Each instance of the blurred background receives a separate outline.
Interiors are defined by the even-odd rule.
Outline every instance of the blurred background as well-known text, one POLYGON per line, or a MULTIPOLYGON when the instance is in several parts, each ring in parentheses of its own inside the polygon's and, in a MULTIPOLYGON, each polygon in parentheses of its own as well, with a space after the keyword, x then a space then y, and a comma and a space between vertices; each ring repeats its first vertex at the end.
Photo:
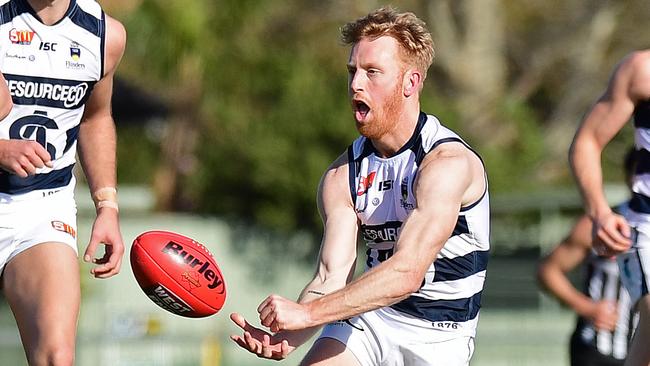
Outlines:
MULTIPOLYGON (((322 230, 315 204, 316 187, 323 171, 357 136, 347 98, 347 49, 339 42, 339 26, 389 2, 401 11, 412 11, 427 22, 436 46, 436 56, 422 95, 422 110, 438 117, 467 140, 483 157, 488 169, 492 199, 492 248, 473 365, 567 365, 568 338, 575 322, 573 314, 539 291, 534 277, 538 260, 567 233, 582 208, 567 162, 568 147, 583 114, 604 89, 611 69, 628 52, 648 46, 650 6, 645 0, 398 0, 394 1, 238 0, 100 0, 107 12, 124 23, 128 33, 128 48, 116 75, 113 109, 118 131, 119 184, 123 236, 128 248, 139 232, 155 229, 173 230, 197 239, 211 249, 225 276, 229 296, 220 314, 204 319, 184 319, 161 310, 143 295, 132 276, 127 254, 120 275, 104 282, 92 279, 82 263, 83 293, 77 353, 78 365, 243 365, 267 364, 235 346, 228 337, 239 330, 229 322, 228 313, 238 311, 257 323, 255 308, 271 292, 294 299, 312 275, 322 230)), ((626 198, 620 163, 626 148, 632 143, 631 127, 626 127, 606 149, 603 160, 608 199, 614 204, 626 198)), ((25 365, 24 357, 15 325, 5 302, 0 302, 0 365, 25 365)), ((78 171, 79 247, 85 249, 94 213, 82 176, 78 171)), ((306 344, 284 363, 296 364, 307 349, 306 344)))

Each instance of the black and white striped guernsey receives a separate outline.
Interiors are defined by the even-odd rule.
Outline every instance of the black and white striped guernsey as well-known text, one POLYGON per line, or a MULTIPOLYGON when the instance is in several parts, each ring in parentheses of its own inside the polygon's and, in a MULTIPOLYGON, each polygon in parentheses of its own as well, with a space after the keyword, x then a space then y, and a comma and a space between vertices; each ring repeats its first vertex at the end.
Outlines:
POLYGON ((98 3, 92 0, 71 0, 65 15, 58 23, 49 26, 42 23, 26 0, 0 0, 0 68, 7 82, 14 106, 9 115, 0 122, 0 139, 16 139, 35 140, 45 147, 52 159, 53 167, 40 169, 33 176, 22 178, 0 170, 0 193, 11 194, 21 194, 37 190, 63 187, 74 183, 72 170, 75 162, 76 145, 80 122, 84 111, 84 106, 96 82, 104 75, 105 15, 98 3))
MULTIPOLYGON (((412 137, 395 155, 389 158, 380 158, 369 139, 361 136, 348 148, 349 173, 351 194, 360 224, 360 230, 367 247, 366 269, 370 269, 391 256, 403 223, 417 205, 413 193, 413 183, 419 166, 426 155, 442 143, 459 142, 470 148, 458 135, 440 124, 436 117, 421 113, 412 137)), ((488 259, 489 245, 489 200, 487 190, 477 202, 460 209, 455 229, 439 253, 436 259, 430 266, 420 289, 408 298, 393 305, 391 309, 405 318, 417 318, 439 327, 445 327, 447 331, 474 336, 477 324, 488 259)))
MULTIPOLYGON (((583 317, 579 317, 574 335, 584 344, 596 349, 600 354, 622 360, 626 357, 629 342, 633 334, 638 317, 633 308, 629 294, 620 280, 618 264, 614 258, 601 257, 591 252, 585 262, 584 293, 594 301, 608 300, 617 303, 618 320, 614 331, 597 330, 591 321, 583 317)), ((615 209, 618 213, 625 215, 629 209, 627 204, 622 204, 615 209)))

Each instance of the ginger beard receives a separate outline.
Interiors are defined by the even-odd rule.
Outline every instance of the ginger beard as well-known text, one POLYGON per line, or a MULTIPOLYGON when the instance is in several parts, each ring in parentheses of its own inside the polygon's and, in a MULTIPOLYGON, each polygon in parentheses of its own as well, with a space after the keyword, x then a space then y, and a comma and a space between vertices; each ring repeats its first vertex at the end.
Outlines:
POLYGON ((402 81, 404 73, 401 74, 391 95, 387 98, 386 102, 379 106, 370 107, 364 103, 361 105, 353 102, 353 110, 355 113, 355 120, 357 129, 361 135, 370 139, 379 139, 391 130, 396 124, 404 108, 404 102, 402 94, 402 81), (361 123, 357 118, 357 111, 364 110, 360 113, 364 117, 361 123), (369 119, 367 116, 371 114, 369 119))

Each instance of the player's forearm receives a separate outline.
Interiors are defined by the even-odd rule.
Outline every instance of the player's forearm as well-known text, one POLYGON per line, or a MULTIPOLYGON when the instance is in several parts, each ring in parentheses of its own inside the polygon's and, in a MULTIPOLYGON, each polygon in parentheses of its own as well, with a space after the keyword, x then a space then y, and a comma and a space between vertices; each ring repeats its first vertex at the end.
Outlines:
POLYGON ((592 311, 594 303, 591 299, 576 289, 561 271, 551 266, 544 266, 543 264, 539 273, 539 279, 544 288, 552 295, 558 299, 562 303, 568 306, 575 311, 579 315, 587 317, 592 311))
POLYGON ((581 135, 579 134, 571 147, 570 156, 570 161, 573 172, 576 179, 585 204, 586 213, 593 218, 611 210, 604 196, 602 178, 602 171, 600 161, 602 148, 596 143, 595 139, 587 135, 581 135))
POLYGON ((392 257, 380 265, 368 271, 344 288, 308 303, 311 320, 315 325, 320 325, 343 319, 347 319, 365 312, 392 305, 406 298, 418 288, 422 279, 420 275, 415 273, 413 269, 399 262, 392 257), (419 280, 414 279, 420 276, 419 280))
POLYGON ((112 118, 109 115, 98 120, 88 121, 84 121, 80 126, 78 146, 78 150, 80 161, 88 182, 91 192, 106 187, 115 187, 117 182, 116 179, 116 136, 115 127, 112 118))

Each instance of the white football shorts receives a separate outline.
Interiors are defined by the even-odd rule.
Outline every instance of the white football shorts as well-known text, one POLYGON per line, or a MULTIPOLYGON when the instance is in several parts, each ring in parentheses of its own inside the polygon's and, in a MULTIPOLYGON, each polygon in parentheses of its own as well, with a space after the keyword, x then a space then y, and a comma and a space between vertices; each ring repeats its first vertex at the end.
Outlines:
POLYGON ((415 327, 409 324, 393 321, 386 317, 381 308, 349 319, 331 323, 325 326, 319 338, 332 338, 344 344, 355 355, 361 366, 468 366, 474 350, 474 337, 461 335, 451 338, 440 337, 429 333, 438 331, 434 329, 426 329, 415 327))
POLYGON ((50 190, 35 191, 20 195, 9 195, 0 193, 0 272, 12 258, 29 248, 45 242, 58 242, 69 246, 78 254, 76 236, 77 238, 76 205, 74 199, 74 183, 69 186, 50 190))

